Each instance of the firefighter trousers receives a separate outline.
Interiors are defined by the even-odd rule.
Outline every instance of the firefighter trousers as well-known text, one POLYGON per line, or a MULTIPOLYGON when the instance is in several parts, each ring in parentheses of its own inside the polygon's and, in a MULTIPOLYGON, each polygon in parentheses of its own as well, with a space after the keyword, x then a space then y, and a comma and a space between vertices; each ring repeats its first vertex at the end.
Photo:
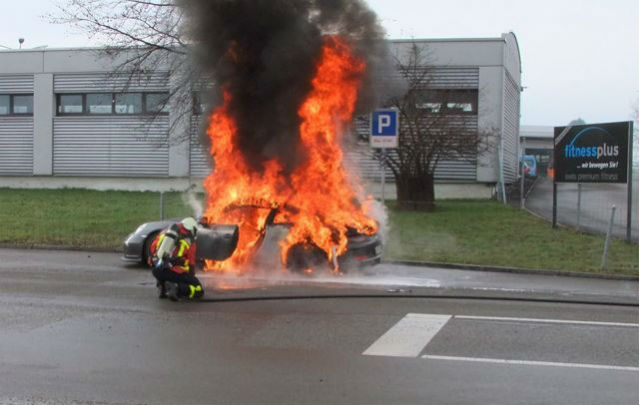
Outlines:
POLYGON ((176 283, 178 286, 178 296, 183 298, 194 299, 200 299, 204 294, 204 290, 199 280, 194 275, 187 273, 177 273, 166 267, 162 266, 163 267, 154 267, 152 271, 153 275, 159 283, 170 282, 176 283))

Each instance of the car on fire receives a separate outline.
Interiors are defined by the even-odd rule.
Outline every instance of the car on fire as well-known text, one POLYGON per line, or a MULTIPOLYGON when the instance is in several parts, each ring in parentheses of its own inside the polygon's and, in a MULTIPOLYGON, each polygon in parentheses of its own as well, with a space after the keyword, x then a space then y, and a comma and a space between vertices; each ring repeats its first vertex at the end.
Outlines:
MULTIPOLYGON (((239 228, 235 225, 211 225, 199 221, 196 243, 197 260, 200 264, 205 260, 224 260, 231 256, 236 248, 239 236, 239 228)), ((360 233, 353 229, 348 229, 347 233, 348 243, 346 252, 337 257, 337 264, 342 272, 380 263, 382 250, 382 242, 380 236, 376 233, 369 235, 360 233)), ((150 266, 150 249, 153 240, 158 233, 180 219, 173 219, 143 223, 132 233, 128 235, 124 242, 122 260, 129 262, 137 262, 150 266)), ((319 247, 308 244, 299 244, 292 246, 288 253, 285 264, 286 268, 294 272, 302 272, 307 269, 320 267, 326 265, 332 268, 333 264, 328 262, 327 256, 319 247)), ((268 244, 274 245, 274 241, 282 240, 286 235, 291 225, 286 223, 275 223, 274 219, 278 209, 270 207, 262 207, 248 206, 241 209, 259 209, 263 208, 271 210, 266 220, 265 229, 260 238, 258 251, 268 244)), ((258 253, 258 257, 266 255, 258 253)))

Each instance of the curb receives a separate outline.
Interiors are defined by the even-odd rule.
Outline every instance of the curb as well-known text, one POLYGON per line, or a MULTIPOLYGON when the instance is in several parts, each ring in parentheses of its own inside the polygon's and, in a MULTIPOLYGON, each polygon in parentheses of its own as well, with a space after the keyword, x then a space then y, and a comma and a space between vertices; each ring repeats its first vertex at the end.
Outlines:
POLYGON ((75 246, 63 246, 57 245, 35 244, 31 244, 21 245, 5 243, 0 243, 0 248, 11 249, 35 250, 39 249, 46 250, 71 251, 88 252, 113 253, 122 253, 122 249, 108 248, 89 247, 75 246))
POLYGON ((639 281, 639 276, 611 274, 594 273, 567 271, 553 270, 533 269, 513 267, 492 266, 465 264, 417 261, 403 260, 383 260, 382 263, 396 264, 425 267, 436 267, 450 269, 508 273, 568 277, 575 277, 601 279, 607 280, 630 281, 639 281))

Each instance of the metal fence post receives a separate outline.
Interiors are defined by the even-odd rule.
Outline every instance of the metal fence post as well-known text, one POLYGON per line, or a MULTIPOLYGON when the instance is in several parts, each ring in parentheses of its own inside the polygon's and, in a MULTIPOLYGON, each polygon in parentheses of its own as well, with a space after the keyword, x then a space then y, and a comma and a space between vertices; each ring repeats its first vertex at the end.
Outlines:
POLYGON ((160 220, 164 220, 164 193, 162 190, 160 193, 160 220))
POLYGON ((606 266, 606 262, 608 250, 609 247, 613 224, 616 208, 614 204, 612 207, 610 219, 606 236, 601 264, 601 270, 605 270, 606 266))
POLYGON ((386 176, 385 172, 386 154, 386 148, 382 148, 381 169, 381 201, 384 205, 385 197, 385 186, 386 180, 385 176, 386 176))
POLYGON ((525 208, 524 185, 525 181, 524 160, 523 158, 524 156, 524 141, 525 143, 524 139, 522 145, 521 150, 520 161, 521 171, 520 192, 521 201, 520 208, 523 209, 525 208))
POLYGON ((578 183, 578 187, 577 206, 577 229, 579 232, 580 228, 580 224, 581 204, 581 200, 582 184, 580 183, 578 183))
POLYGON ((556 229, 557 223, 557 184, 555 180, 555 171, 554 174, 553 185, 552 202, 552 228, 556 229))
POLYGON ((633 194, 633 122, 630 122, 628 128, 628 146, 627 169, 627 198, 626 239, 627 243, 631 243, 631 232, 632 216, 633 194))

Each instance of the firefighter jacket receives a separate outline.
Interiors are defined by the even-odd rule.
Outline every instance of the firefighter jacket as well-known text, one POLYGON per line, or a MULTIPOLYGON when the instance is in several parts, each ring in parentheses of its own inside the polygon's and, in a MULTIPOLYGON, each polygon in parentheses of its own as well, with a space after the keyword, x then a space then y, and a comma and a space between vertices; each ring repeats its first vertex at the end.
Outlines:
POLYGON ((196 254, 196 246, 191 233, 184 228, 179 222, 159 233, 151 244, 150 251, 153 257, 154 265, 159 259, 167 260, 171 270, 179 274, 187 273, 191 273, 195 270, 196 254), (171 238, 175 240, 171 245, 170 253, 164 258, 157 257, 158 249, 166 238, 171 238))

